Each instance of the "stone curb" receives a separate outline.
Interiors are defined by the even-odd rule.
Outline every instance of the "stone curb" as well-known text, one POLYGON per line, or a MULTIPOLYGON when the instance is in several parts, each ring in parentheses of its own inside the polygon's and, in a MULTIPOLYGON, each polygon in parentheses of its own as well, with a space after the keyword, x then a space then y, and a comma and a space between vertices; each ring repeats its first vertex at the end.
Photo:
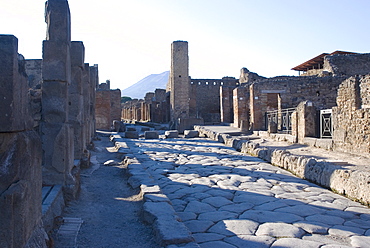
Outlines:
MULTIPOLYGON (((124 162, 127 166, 129 177, 128 183, 134 188, 140 188, 141 194, 143 194, 144 203, 143 208, 143 219, 148 223, 152 224, 156 237, 161 245, 171 248, 182 247, 195 248, 199 248, 198 244, 195 243, 191 233, 178 216, 172 206, 171 202, 161 190, 159 186, 149 172, 144 167, 132 153, 126 156, 124 162)), ((122 140, 117 137, 119 141, 116 142, 122 142, 122 140)))
POLYGON ((260 144, 247 140, 233 137, 229 135, 220 133, 207 129, 203 126, 194 126, 194 129, 198 131, 202 135, 212 139, 226 144, 227 146, 232 147, 237 150, 260 158, 274 165, 285 169, 291 172, 300 178, 308 180, 345 196, 349 198, 360 202, 366 205, 370 205, 370 194, 368 189, 368 185, 370 176, 370 172, 357 170, 343 169, 334 163, 319 161, 312 157, 301 155, 295 155, 281 149, 260 146, 260 144))

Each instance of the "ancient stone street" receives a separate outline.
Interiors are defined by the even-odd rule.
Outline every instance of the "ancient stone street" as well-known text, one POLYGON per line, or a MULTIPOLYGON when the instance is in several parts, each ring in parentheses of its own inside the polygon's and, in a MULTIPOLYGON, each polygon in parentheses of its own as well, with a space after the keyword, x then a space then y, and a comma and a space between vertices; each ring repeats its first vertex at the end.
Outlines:
POLYGON ((163 238, 163 244, 169 247, 223 247, 335 247, 370 247, 370 209, 360 204, 293 175, 258 158, 237 152, 232 148, 206 138, 145 140, 141 139, 124 139, 116 135, 116 146, 124 147, 125 153, 129 153, 127 160, 130 176, 129 182, 135 187, 141 186, 145 201, 144 208, 148 221, 152 221, 158 235, 163 238), (175 212, 168 212, 168 215, 175 215, 172 219, 163 217, 166 210, 173 211, 172 206, 175 212), (166 231, 165 226, 176 227, 166 231), (190 231, 188 237, 186 228, 190 231))

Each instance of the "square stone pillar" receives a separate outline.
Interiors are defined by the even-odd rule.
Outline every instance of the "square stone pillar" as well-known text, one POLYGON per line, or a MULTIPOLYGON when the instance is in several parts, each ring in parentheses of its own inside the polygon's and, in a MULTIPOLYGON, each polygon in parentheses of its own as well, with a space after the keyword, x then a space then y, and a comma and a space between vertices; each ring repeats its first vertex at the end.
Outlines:
POLYGON ((233 90, 233 95, 234 123, 234 127, 241 127, 241 121, 245 121, 249 120, 249 89, 245 87, 238 87, 233 90))
POLYGON ((41 134, 43 150, 43 183, 47 185, 53 185, 58 184, 63 185, 65 199, 67 200, 75 198, 78 191, 79 181, 78 170, 73 170, 74 164, 74 152, 73 129, 69 122, 69 109, 72 104, 69 98, 69 86, 71 83, 71 59, 70 54, 71 44, 70 12, 67 0, 49 0, 46 4, 45 18, 47 23, 47 39, 43 43, 43 56, 42 75, 43 79, 42 88, 42 111, 41 134))
POLYGON ((232 123, 233 121, 233 87, 221 86, 220 89, 220 108, 221 118, 221 122, 226 123, 232 123))
POLYGON ((72 126, 74 130, 74 159, 83 159, 84 150, 86 149, 84 126, 84 118, 85 114, 84 109, 83 93, 88 94, 88 91, 84 92, 83 89, 84 84, 83 79, 84 63, 85 49, 83 43, 78 41, 73 41, 71 44, 71 83, 68 89, 68 94, 69 99, 68 106, 69 110, 68 114, 68 121, 72 126))

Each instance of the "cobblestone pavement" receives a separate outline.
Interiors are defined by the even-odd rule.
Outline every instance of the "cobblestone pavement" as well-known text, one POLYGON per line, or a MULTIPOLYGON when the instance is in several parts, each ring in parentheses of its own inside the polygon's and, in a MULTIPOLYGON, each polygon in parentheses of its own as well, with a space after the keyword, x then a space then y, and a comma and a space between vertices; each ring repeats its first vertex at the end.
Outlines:
POLYGON ((370 247, 370 209, 307 181, 298 178, 286 171, 257 158, 236 151, 217 142, 205 138, 183 139, 146 140, 126 140, 127 144, 138 161, 146 167, 148 172, 154 177, 161 190, 170 200, 173 207, 200 247, 224 248, 235 247, 370 247))

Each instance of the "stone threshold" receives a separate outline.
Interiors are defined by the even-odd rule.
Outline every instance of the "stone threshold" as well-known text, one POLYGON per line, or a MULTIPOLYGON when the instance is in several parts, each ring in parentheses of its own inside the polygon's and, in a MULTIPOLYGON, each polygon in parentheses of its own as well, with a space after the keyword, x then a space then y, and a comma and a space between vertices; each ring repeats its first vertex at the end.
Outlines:
POLYGON ((329 189, 336 193, 343 195, 350 199, 360 202, 365 205, 370 206, 370 194, 369 190, 370 176, 370 172, 362 170, 344 168, 336 163, 325 161, 321 161, 310 156, 292 154, 286 150, 273 147, 263 146, 259 143, 243 138, 227 135, 229 134, 220 133, 213 131, 204 126, 194 126, 195 130, 199 131, 200 135, 207 137, 225 144, 241 152, 250 154, 250 155, 258 157, 274 165, 287 170, 299 177, 307 180, 329 189))

